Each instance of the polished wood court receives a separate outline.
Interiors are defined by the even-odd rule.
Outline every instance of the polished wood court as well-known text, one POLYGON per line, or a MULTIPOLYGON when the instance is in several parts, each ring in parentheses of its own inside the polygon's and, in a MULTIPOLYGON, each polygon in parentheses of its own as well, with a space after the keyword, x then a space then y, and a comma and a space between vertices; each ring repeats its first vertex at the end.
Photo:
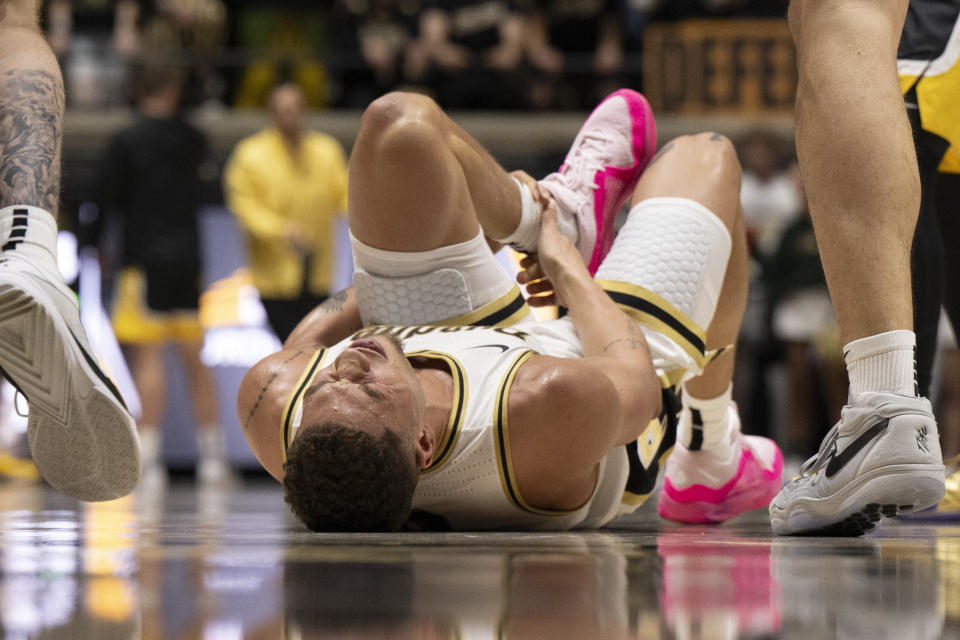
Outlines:
POLYGON ((98 505, 82 505, 36 485, 0 488, 0 622, 4 638, 241 640, 246 639, 505 639, 818 638, 913 639, 960 638, 960 520, 943 515, 887 522, 862 539, 772 537, 764 511, 753 512, 723 526, 676 526, 657 519, 652 503, 618 529, 577 533, 407 533, 375 535, 314 534, 305 530, 287 513, 278 484, 259 480, 225 490, 200 490, 191 483, 174 483, 164 495, 140 496, 98 505))

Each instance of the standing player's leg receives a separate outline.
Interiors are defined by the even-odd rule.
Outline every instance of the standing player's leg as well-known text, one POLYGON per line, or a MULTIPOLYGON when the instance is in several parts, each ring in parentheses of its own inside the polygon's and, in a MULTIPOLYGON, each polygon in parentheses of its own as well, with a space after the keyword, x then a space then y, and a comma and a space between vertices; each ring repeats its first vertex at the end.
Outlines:
POLYGON ((215 484, 229 482, 233 479, 233 473, 226 455, 226 441, 218 418, 217 401, 217 390, 212 371, 201 359, 202 340, 183 339, 177 343, 180 360, 190 385, 192 406, 197 439, 198 457, 196 472, 197 479, 203 484, 215 484))
POLYGON ((0 0, 0 366, 29 402, 28 438, 34 460, 46 480, 66 494, 85 500, 115 499, 132 491, 138 479, 140 462, 134 423, 115 388, 97 364, 80 323, 75 295, 62 283, 55 259, 56 223, 64 100, 62 78, 56 61, 37 26, 38 2, 31 0, 0 0))
POLYGON ((145 341, 139 342, 125 341, 125 349, 129 355, 133 379, 141 399, 141 413, 138 425, 142 470, 138 493, 148 496, 161 495, 167 486, 168 474, 163 457, 163 436, 162 429, 167 397, 166 341, 162 339, 155 341, 145 341))
MULTIPOLYGON (((667 335, 694 355, 689 363, 659 364, 669 379, 686 370, 702 369, 702 373, 684 383, 676 447, 667 462, 665 482, 658 508, 663 517, 686 522, 714 522, 729 519, 746 510, 767 505, 780 486, 781 453, 769 439, 742 435, 731 391, 735 357, 734 349, 747 298, 747 250, 739 198, 741 169, 731 142, 720 135, 709 133, 675 139, 663 148, 642 177, 634 193, 630 217, 596 277, 609 281, 626 281, 639 287, 634 297, 646 297, 647 308, 660 307, 644 323, 659 332, 650 341, 654 353, 667 335)), ((632 293, 621 283, 610 287, 622 294, 632 293)))
MULTIPOLYGON (((893 330, 912 330, 910 263, 911 242, 920 204, 920 182, 913 140, 896 73, 896 53, 908 0, 841 0, 832 2, 793 0, 790 9, 790 25, 797 45, 799 78, 796 111, 796 136, 798 159, 823 262, 844 343, 893 330)), ((912 391, 912 368, 905 375, 904 390, 912 391)))
POLYGON ((797 153, 822 260, 841 333, 850 380, 849 404, 815 456, 772 502, 770 510, 774 532, 784 534, 813 531, 858 536, 882 516, 933 505, 943 496, 943 470, 936 425, 927 400, 916 396, 910 269, 910 251, 920 200, 917 158, 897 78, 896 53, 909 0, 792 0, 789 18, 798 54, 799 79, 796 114, 797 153))

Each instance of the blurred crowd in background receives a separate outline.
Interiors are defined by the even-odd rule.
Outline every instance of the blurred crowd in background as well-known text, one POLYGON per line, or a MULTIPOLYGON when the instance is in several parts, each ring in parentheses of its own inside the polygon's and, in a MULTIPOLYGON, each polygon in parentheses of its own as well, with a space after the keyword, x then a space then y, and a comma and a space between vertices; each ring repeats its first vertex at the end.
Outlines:
MULTIPOLYGON (((765 18, 782 21, 784 43, 786 0, 332 0, 327 2, 188 0, 49 0, 44 8, 45 29, 64 70, 69 115, 133 110, 139 118, 128 131, 107 136, 84 165, 66 145, 62 218, 84 219, 84 207, 104 213, 80 239, 101 249, 105 275, 104 304, 108 310, 123 287, 120 276, 136 254, 147 281, 170 281, 163 274, 196 280, 203 269, 196 240, 184 241, 197 227, 201 207, 232 211, 234 223, 244 236, 252 275, 239 279, 266 304, 263 323, 282 338, 303 311, 332 293, 333 220, 345 213, 346 163, 350 142, 306 130, 305 116, 318 110, 356 111, 387 91, 401 89, 431 94, 445 109, 541 113, 586 112, 610 91, 622 86, 648 90, 655 78, 644 78, 644 38, 652 26, 709 18, 702 51, 708 58, 718 24, 727 20, 765 18), (195 110, 215 114, 262 110, 266 128, 218 155, 205 140, 203 130, 159 123, 195 110), (141 249, 110 249, 104 240, 103 225, 111 212, 140 233, 141 249), (155 255, 166 237, 170 255, 155 255), (140 194, 117 196, 121 186, 140 194), (118 143, 129 155, 118 158, 118 143)), ((763 126, 755 111, 743 110, 735 141, 743 166, 742 200, 752 258, 751 293, 738 351, 738 369, 734 391, 746 432, 773 436, 794 463, 812 453, 846 400, 846 376, 835 322, 797 169, 790 126, 763 126)), ((793 86, 777 98, 774 83, 716 88, 716 77, 743 77, 741 65, 754 64, 762 81, 776 76, 772 60, 788 71, 781 84, 795 84, 792 61, 763 41, 753 56, 734 42, 726 70, 722 55, 701 65, 702 104, 729 93, 742 102, 776 102, 780 114, 789 118, 793 86)), ((140 429, 157 431, 163 412, 162 354, 134 341, 124 346, 138 387, 151 387, 140 429)), ((212 434, 212 420, 233 424, 231 410, 195 409, 194 421, 209 438, 198 440, 199 455, 223 461, 225 448, 212 434)), ((938 385, 942 420, 960 414, 959 384, 944 373, 944 385, 938 385)), ((553 170, 564 151, 544 148, 542 166, 514 166, 490 149, 509 169, 522 168, 538 175, 553 170)), ((944 428, 944 455, 957 453, 959 429, 944 428)), ((187 371, 195 369, 199 345, 181 351, 187 371)), ((656 79, 661 93, 670 92, 670 70, 656 79)), ((227 288, 216 282, 205 295, 212 300, 227 288)), ((957 349, 944 350, 946 362, 958 364, 957 349)), ((141 303, 149 307, 156 295, 143 290, 141 303)), ((150 456, 158 462, 160 444, 153 442, 150 456)), ((176 285, 178 296, 193 289, 176 285)))
POLYGON ((310 108, 341 107, 363 108, 374 97, 392 89, 411 88, 432 94, 447 108, 518 109, 588 109, 612 87, 641 85, 643 36, 648 23, 697 17, 784 16, 787 0, 329 0, 325 2, 242 0, 48 0, 44 17, 52 46, 62 60, 71 108, 99 108, 130 104, 129 71, 141 55, 177 57, 192 68, 187 101, 193 105, 208 104, 244 108, 265 106, 270 89, 279 80, 292 80, 303 88, 310 108))

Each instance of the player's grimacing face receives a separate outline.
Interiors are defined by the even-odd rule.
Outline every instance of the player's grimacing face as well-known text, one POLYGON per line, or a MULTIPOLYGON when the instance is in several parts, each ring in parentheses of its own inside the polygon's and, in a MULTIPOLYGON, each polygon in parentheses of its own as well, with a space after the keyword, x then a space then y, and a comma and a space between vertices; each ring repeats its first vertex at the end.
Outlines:
POLYGON ((423 415, 424 399, 415 373, 396 340, 385 336, 376 336, 355 341, 336 357, 333 363, 321 370, 304 394, 302 422, 304 426, 333 422, 363 430, 375 436, 382 434, 384 428, 390 428, 400 435, 419 427, 423 415))

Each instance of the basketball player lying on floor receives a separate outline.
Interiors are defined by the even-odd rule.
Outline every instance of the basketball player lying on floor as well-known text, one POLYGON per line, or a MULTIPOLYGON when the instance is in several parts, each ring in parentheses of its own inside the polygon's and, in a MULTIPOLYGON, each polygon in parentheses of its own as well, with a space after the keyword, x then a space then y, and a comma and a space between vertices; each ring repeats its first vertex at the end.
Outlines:
POLYGON ((652 491, 661 462, 680 435, 669 461, 658 511, 667 518, 685 522, 721 521, 768 503, 780 488, 781 455, 773 441, 741 435, 736 407, 730 400, 733 348, 747 294, 745 241, 739 203, 740 167, 731 143, 710 133, 673 140, 653 160, 656 132, 650 108, 640 94, 624 89, 608 96, 585 121, 561 169, 538 183, 521 171, 509 175, 429 98, 395 92, 377 100, 365 112, 350 160, 349 218, 356 270, 353 287, 308 315, 278 351, 249 370, 239 391, 238 412, 249 444, 267 471, 284 483, 286 500, 303 523, 315 530, 395 530, 420 513, 458 529, 558 529, 599 527, 636 508, 652 491), (528 287, 533 305, 560 303, 570 311, 562 320, 536 322, 514 281, 499 267, 490 250, 508 242, 529 254, 517 279, 528 287), (632 196, 629 219, 613 242, 615 212, 632 196))

